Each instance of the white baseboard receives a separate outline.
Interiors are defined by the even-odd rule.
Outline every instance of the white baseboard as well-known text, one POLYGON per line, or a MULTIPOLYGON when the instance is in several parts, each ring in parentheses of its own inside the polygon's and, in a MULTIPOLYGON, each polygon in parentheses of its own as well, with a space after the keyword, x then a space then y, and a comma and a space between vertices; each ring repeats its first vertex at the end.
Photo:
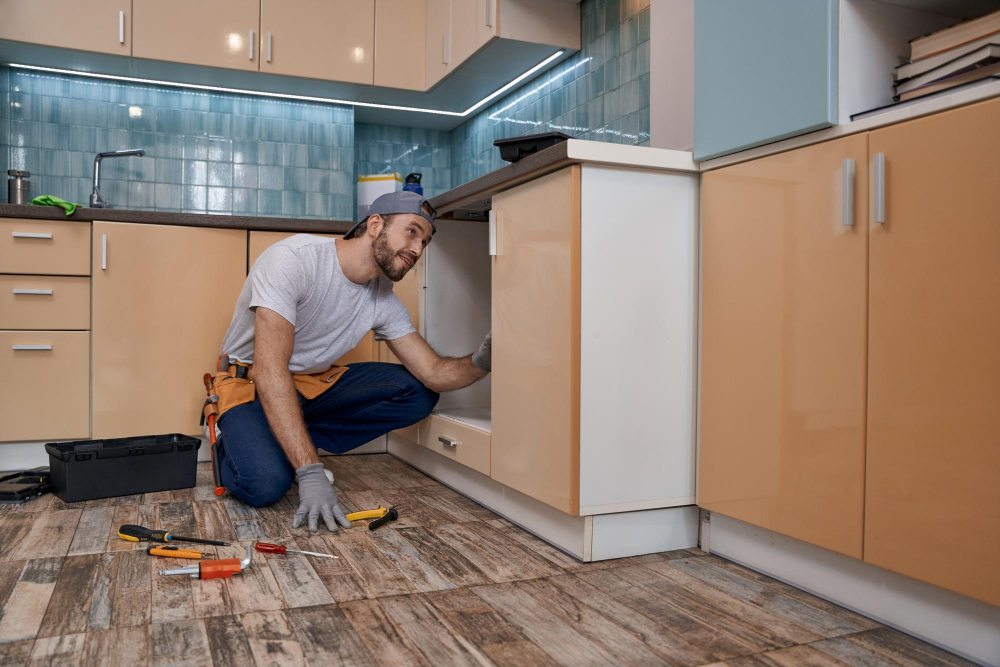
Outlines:
POLYGON ((520 526, 556 547, 582 561, 603 560, 697 546, 698 511, 695 505, 591 516, 570 516, 435 452, 415 444, 392 432, 388 437, 388 452, 520 526))
MULTIPOLYGON (((807 543, 712 512, 708 522, 702 521, 702 549, 749 567, 920 638, 983 665, 1000 666, 1000 608, 993 606, 807 543)), ((961 567, 961 552, 955 552, 955 567, 961 567)))

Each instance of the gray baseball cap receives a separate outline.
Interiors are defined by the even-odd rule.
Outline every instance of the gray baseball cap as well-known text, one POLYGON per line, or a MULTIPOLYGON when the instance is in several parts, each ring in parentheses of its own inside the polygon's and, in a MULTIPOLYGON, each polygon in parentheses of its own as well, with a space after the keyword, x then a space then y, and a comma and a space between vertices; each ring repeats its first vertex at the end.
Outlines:
POLYGON ((377 214, 383 216, 398 214, 413 214, 421 216, 429 222, 432 228, 432 235, 437 232, 434 223, 437 213, 428 200, 421 195, 411 191, 398 191, 384 194, 375 199, 368 211, 368 216, 353 226, 344 236, 344 240, 352 238, 357 229, 368 220, 369 216, 377 214), (430 212, 425 211, 425 206, 430 212))

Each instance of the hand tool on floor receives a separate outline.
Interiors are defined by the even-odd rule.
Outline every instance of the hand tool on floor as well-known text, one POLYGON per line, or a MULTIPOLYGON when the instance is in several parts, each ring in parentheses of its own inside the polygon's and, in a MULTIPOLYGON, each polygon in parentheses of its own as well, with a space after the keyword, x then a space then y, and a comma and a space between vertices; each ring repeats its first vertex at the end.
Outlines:
POLYGON ((134 542, 147 541, 164 543, 169 541, 186 542, 224 546, 229 546, 229 543, 225 542, 198 538, 178 536, 172 535, 169 531, 161 530, 152 530, 141 526, 128 524, 121 526, 118 530, 118 536, 123 539, 134 542))
POLYGON ((368 530, 374 530, 385 524, 398 519, 398 514, 397 509, 393 507, 388 509, 385 515, 369 523, 368 530))
POLYGON ((160 570, 158 575, 178 575, 187 574, 194 578, 206 579, 223 578, 229 578, 244 571, 250 565, 252 558, 252 552, 251 545, 246 545, 246 557, 242 560, 234 558, 202 561, 198 564, 171 570, 160 570))
POLYGON ((340 557, 338 556, 315 552, 292 549, 288 549, 286 546, 269 543, 256 542, 254 546, 257 551, 268 553, 277 553, 281 554, 292 553, 296 553, 318 557, 335 559, 340 557))
POLYGON ((147 548, 147 554, 156 556, 192 559, 200 560, 204 557, 204 553, 200 551, 184 549, 173 546, 155 545, 147 548))
MULTIPOLYGON (((213 380, 211 374, 205 372, 203 379, 208 397, 203 407, 202 423, 207 423, 209 437, 211 465, 212 465, 214 494, 218 496, 224 495, 225 489, 222 483, 217 443, 216 424, 219 414, 218 402, 220 397, 213 392, 213 380)), ((229 364, 228 355, 222 354, 216 366, 222 371, 223 362, 227 371, 229 364)))
POLYGON ((380 506, 377 509, 360 511, 346 514, 347 519, 351 522, 366 519, 378 519, 386 515, 389 510, 384 507, 380 506))

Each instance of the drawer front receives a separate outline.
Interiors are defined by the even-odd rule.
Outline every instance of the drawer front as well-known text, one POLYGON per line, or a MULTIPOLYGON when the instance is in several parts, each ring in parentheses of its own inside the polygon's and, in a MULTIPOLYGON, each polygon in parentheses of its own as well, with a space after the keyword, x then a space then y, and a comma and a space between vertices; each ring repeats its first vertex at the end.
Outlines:
POLYGON ((0 329, 31 330, 86 330, 90 328, 90 277, 12 275, 0 275, 0 329))
POLYGON ((485 475, 490 475, 490 451, 491 435, 485 432, 451 419, 432 414, 429 418, 419 423, 419 444, 454 460, 485 475))
POLYGON ((10 218, 0 220, 0 273, 16 274, 65 275, 90 276, 90 241, 91 223, 10 218))
POLYGON ((59 439, 84 439, 89 437, 90 380, 89 376, 90 332, 0 331, 0 376, 4 379, 0 386, 0 441, 52 440, 59 439))

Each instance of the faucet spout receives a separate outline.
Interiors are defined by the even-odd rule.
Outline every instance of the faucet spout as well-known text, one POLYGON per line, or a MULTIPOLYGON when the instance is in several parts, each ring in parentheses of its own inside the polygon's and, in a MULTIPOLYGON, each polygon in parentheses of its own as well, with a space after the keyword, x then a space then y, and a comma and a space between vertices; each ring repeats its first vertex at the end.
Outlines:
POLYGON ((112 208, 111 203, 105 201, 101 195, 99 188, 100 182, 100 166, 102 159, 106 158, 134 156, 139 157, 146 155, 145 149, 126 149, 115 151, 98 153, 95 158, 94 165, 94 170, 93 191, 91 195, 89 204, 91 208, 112 208))

